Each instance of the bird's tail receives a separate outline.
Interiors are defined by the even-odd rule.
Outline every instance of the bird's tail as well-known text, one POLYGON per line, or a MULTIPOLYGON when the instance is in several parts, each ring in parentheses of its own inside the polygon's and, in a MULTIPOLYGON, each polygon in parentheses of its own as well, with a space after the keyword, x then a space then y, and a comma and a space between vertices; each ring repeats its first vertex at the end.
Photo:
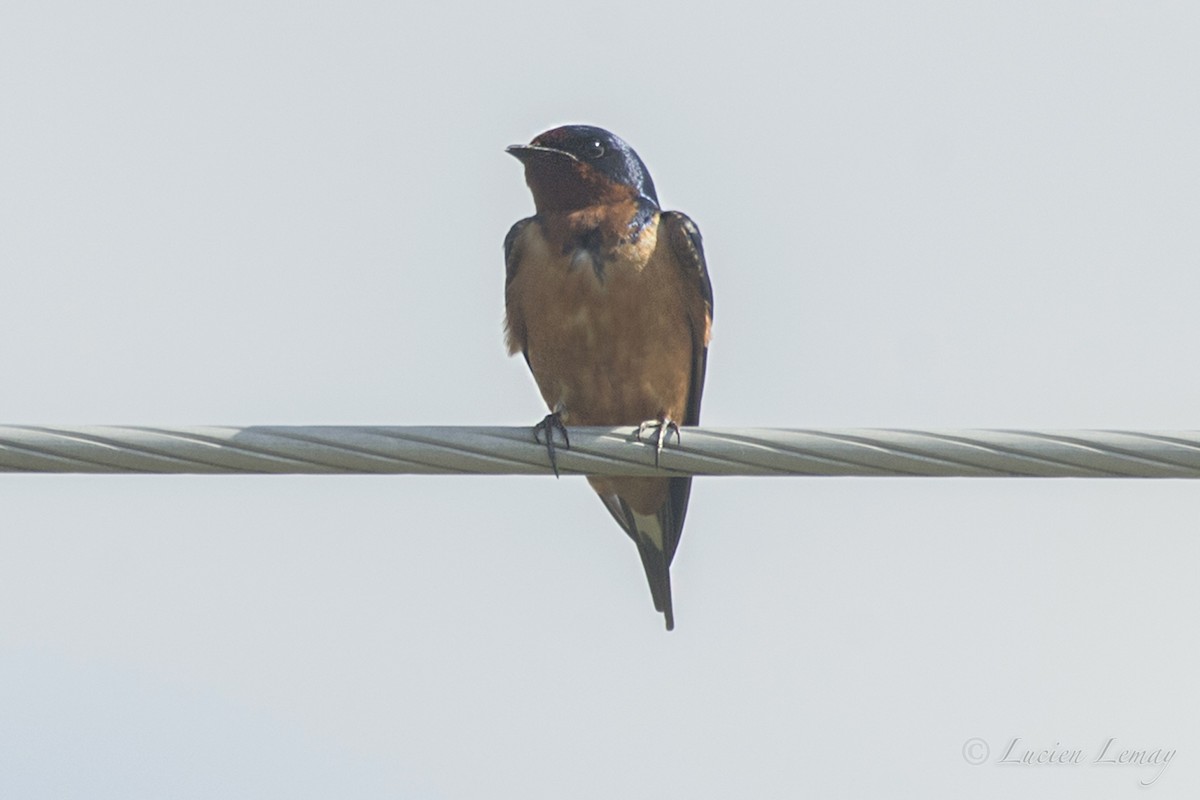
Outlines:
POLYGON ((673 630, 674 624, 669 562, 662 546, 663 535, 661 515, 643 515, 628 511, 639 534, 635 539, 647 578, 656 610, 664 614, 666 629, 673 630))
POLYGON ((671 478, 668 487, 667 496, 655 514, 644 514, 633 510, 628 502, 616 493, 600 493, 600 498, 612 515, 637 546, 651 592, 655 608, 664 615, 667 631, 674 628, 672 597, 669 568, 677 547, 690 490, 691 478, 671 478))

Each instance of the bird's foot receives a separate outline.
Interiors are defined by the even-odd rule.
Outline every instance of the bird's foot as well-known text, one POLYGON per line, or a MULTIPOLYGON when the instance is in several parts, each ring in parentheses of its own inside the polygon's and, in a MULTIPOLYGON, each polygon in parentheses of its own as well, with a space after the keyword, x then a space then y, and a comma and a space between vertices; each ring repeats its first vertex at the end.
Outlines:
POLYGON ((549 460, 556 478, 559 476, 556 459, 555 431, 559 432, 562 436, 564 449, 569 449, 570 445, 567 430, 562 420, 560 413, 556 411, 548 415, 533 428, 535 442, 542 443, 541 434, 545 433, 545 444, 549 460))
POLYGON ((638 427, 636 434, 636 440, 640 442, 648 440, 645 435, 648 430, 653 430, 652 440, 655 445, 655 466, 658 467, 661 451, 672 432, 675 436, 677 444, 681 444, 681 436, 678 424, 668 418, 643 421, 638 427))

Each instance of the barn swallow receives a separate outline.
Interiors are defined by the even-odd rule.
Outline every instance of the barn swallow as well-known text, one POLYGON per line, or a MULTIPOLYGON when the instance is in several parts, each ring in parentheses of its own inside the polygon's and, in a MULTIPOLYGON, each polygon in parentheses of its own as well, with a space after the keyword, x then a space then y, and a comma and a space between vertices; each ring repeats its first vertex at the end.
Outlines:
MULTIPOLYGON (((510 355, 521 352, 551 413, 535 429, 535 437, 543 437, 553 466, 556 435, 569 448, 566 425, 595 426, 637 425, 639 439, 652 429, 658 450, 679 425, 698 425, 712 321, 713 298, 699 231, 684 213, 661 211, 652 178, 635 150, 614 134, 594 126, 570 125, 543 132, 526 145, 513 145, 506 150, 523 163, 537 213, 516 223, 505 238, 506 284, 506 339, 510 355)), ((589 476, 588 481, 610 513, 638 547, 656 610, 664 614, 667 630, 674 628, 669 569, 681 536, 691 488, 691 477, 642 478, 589 476)))

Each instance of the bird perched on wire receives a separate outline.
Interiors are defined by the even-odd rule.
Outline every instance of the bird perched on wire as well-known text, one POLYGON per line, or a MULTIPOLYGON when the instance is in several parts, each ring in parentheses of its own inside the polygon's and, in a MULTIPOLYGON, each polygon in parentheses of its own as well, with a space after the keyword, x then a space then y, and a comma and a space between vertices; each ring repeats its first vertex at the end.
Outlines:
MULTIPOLYGON (((527 145, 513 145, 506 150, 524 164, 526 180, 534 199, 536 214, 513 225, 505 240, 506 280, 506 335, 509 354, 522 353, 551 412, 534 430, 544 440, 556 475, 555 438, 570 448, 566 425, 638 425, 638 439, 650 435, 658 451, 679 425, 698 425, 712 320, 712 291, 698 228, 684 213, 660 210, 653 182, 642 160, 628 144, 605 129, 584 125, 567 125, 539 134, 527 145)), ((639 550, 656 609, 664 614, 667 630, 674 628, 669 568, 680 539, 691 488, 691 477, 638 478, 589 476, 588 482, 639 550)))

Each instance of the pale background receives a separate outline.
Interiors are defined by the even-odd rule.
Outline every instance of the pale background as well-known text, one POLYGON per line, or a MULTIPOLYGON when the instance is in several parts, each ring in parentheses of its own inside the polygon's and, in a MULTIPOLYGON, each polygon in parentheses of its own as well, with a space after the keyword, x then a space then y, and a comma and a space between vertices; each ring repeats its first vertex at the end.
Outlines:
MULTIPOLYGON (((502 241, 509 224, 533 209, 518 165, 502 149, 565 121, 602 124, 630 141, 649 165, 665 207, 686 210, 704 231, 717 304, 703 420, 721 425, 1200 428, 1200 7, 1193 2, 668 4, 26 3, 7 1, 0 19, 0 422, 59 424, 532 424, 545 413, 523 363, 502 351, 502 241)), ((345 798, 1194 797, 1200 789, 1200 483, 1077 480, 699 479, 674 573, 678 630, 663 632, 633 547, 579 478, 7 476, 0 477, 0 797, 345 798), (1152 789, 1153 767, 1004 767, 992 763, 1013 736, 1035 748, 1166 747, 1179 753, 1152 789), (961 752, 971 736, 989 741, 991 762, 972 767, 961 752)))

